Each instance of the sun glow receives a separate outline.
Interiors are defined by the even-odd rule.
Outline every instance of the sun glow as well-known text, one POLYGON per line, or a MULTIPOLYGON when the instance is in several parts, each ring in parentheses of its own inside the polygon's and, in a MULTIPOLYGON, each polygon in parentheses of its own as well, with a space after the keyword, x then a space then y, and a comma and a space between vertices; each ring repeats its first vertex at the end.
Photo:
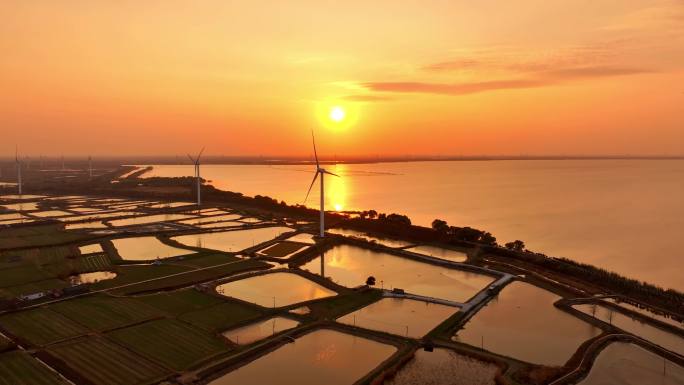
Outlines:
POLYGON ((345 132, 356 125, 358 121, 361 107, 360 103, 349 103, 336 99, 317 101, 315 107, 315 115, 320 126, 328 129, 333 132, 345 132))
POLYGON ((346 113, 345 111, 342 107, 338 106, 334 106, 330 111, 329 115, 330 119, 336 122, 340 122, 345 119, 346 113))

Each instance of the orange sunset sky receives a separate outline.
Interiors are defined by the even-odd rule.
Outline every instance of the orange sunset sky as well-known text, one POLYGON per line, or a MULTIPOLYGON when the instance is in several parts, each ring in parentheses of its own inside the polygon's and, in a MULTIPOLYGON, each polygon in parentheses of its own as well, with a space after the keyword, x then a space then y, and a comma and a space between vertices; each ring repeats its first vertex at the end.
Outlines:
POLYGON ((585 0, 449 1, 150 1, 4 0, 0 4, 0 156, 13 155, 15 143, 26 155, 137 154, 179 154, 207 146, 207 153, 217 155, 310 155, 310 129, 315 129, 322 153, 343 155, 450 155, 635 154, 684 155, 684 1, 585 0), (336 124, 327 114, 334 105, 345 110, 345 119, 336 124))

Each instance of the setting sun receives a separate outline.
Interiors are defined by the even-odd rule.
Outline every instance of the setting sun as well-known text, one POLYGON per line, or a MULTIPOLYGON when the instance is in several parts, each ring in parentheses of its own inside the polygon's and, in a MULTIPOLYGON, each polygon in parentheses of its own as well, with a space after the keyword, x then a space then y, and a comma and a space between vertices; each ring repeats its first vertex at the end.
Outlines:
POLYGON ((334 106, 331 110, 329 115, 331 120, 338 122, 343 121, 346 115, 346 114, 343 108, 339 106, 334 106))

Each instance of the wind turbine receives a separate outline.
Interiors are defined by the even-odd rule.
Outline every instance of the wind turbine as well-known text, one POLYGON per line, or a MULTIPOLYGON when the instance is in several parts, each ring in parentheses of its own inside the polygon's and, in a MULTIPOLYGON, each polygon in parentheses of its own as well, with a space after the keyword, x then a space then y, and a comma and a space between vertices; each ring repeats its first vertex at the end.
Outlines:
POLYGON ((18 195, 22 195, 22 188, 21 167, 21 163, 19 159, 18 152, 18 146, 16 146, 15 153, 15 160, 17 171, 17 177, 18 195))
POLYGON ((196 158, 194 158, 190 155, 188 153, 188 156, 193 163, 194 163, 196 183, 197 187, 197 206, 199 207, 201 204, 201 188, 200 165, 200 159, 202 154, 204 150, 204 147, 203 147, 196 158))
POLYGON ((92 158, 89 154, 88 161, 88 165, 89 179, 92 179, 92 158))
POLYGON ((316 169, 314 177, 308 190, 304 201, 305 203, 317 178, 320 173, 320 237, 323 238, 325 230, 324 223, 324 217, 325 213, 324 204, 324 175, 327 174, 339 177, 339 175, 328 171, 320 167, 320 164, 317 155, 315 143, 315 138, 312 130, 312 139, 315 158, 316 164, 316 169))

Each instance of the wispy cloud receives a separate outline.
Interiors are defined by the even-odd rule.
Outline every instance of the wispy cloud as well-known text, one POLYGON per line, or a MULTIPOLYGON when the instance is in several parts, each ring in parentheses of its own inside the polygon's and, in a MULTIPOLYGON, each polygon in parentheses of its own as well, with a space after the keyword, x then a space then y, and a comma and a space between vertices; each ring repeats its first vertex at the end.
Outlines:
POLYGON ((370 90, 376 91, 404 93, 426 93, 437 94, 460 95, 495 90, 539 87, 545 85, 545 81, 535 80, 504 80, 502 81, 494 81, 467 83, 459 83, 455 84, 441 83, 411 82, 369 82, 361 84, 370 90))
POLYGON ((562 83, 570 80, 629 75, 654 72, 648 69, 604 66, 563 68, 538 72, 534 78, 499 80, 476 82, 450 83, 428 82, 365 82, 360 84, 371 91, 382 92, 439 94, 448 95, 460 95, 499 90, 521 89, 542 87, 562 83))
POLYGON ((365 102, 376 102, 396 100, 394 99, 396 98, 385 95, 363 94, 356 94, 354 95, 349 95, 343 98, 350 101, 365 102))

